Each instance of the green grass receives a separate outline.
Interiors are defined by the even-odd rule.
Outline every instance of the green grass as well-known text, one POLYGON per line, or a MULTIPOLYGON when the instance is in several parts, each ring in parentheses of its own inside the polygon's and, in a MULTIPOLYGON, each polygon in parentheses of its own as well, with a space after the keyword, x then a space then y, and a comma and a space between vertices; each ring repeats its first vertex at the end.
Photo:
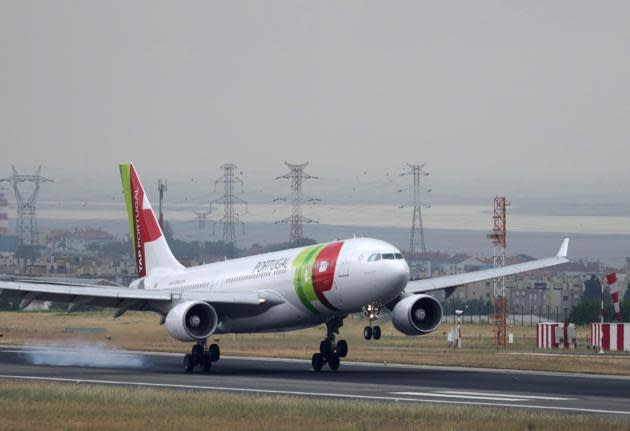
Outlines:
MULTIPOLYGON (((493 329, 491 325, 465 323, 462 327, 463 347, 460 351, 449 348, 446 341, 446 332, 452 327, 452 323, 442 325, 439 329, 430 335, 413 337, 404 335, 395 330, 389 321, 379 321, 384 335, 379 341, 367 341, 362 338, 363 326, 367 323, 365 319, 348 318, 341 329, 339 337, 348 340, 349 348, 348 361, 358 361, 493 368, 507 368, 528 370, 615 374, 630 376, 630 355, 599 355, 586 347, 587 326, 577 327, 577 333, 579 345, 577 351, 582 356, 550 355, 531 355, 538 352, 535 348, 535 327, 516 325, 509 330, 514 333, 515 343, 505 351, 497 352, 494 342, 493 329)), ((76 345, 77 340, 104 343, 109 346, 123 349, 178 352, 190 351, 190 343, 182 343, 170 337, 158 322, 158 316, 152 313, 130 312, 118 319, 112 319, 111 314, 103 312, 55 313, 37 313, 1 312, 0 317, 0 332, 4 333, 0 343, 13 344, 71 343, 76 345), (103 334, 81 334, 64 332, 65 327, 102 327, 107 331, 103 334)), ((320 327, 284 333, 224 335, 212 338, 220 340, 222 355, 234 355, 299 358, 308 359, 317 350, 326 328, 320 327)))
POLYGON ((0 385, 0 430, 33 430, 50 429, 81 430, 129 430, 140 429, 163 430, 294 430, 419 430, 507 430, 601 430, 605 429, 630 430, 630 419, 591 415, 567 415, 520 410, 442 406, 426 404, 384 403, 293 397, 226 394, 214 392, 177 391, 77 384, 37 383, 1 380, 0 385))

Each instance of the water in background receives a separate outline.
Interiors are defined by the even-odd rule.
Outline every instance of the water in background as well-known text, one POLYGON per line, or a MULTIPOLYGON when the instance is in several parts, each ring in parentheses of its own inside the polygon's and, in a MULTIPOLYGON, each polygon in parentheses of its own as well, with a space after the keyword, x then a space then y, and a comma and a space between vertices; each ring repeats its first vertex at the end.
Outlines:
MULTIPOLYGON (((630 256, 630 234, 592 234, 557 232, 508 232, 508 255, 525 254, 535 257, 545 257, 555 255, 564 237, 571 237, 569 253, 571 259, 599 260, 608 265, 619 267, 624 267, 626 256, 630 256)), ((464 253, 477 256, 492 256, 492 246, 486 238, 486 231, 467 229, 436 229, 426 228, 425 233, 427 246, 430 250, 451 253, 464 253)), ((392 243, 403 251, 408 249, 409 229, 393 227, 365 226, 350 226, 319 224, 304 225, 304 235, 319 242, 363 236, 381 239, 392 243)), ((288 241, 289 227, 285 224, 261 223, 246 223, 245 232, 237 228, 237 247, 248 247, 256 243, 263 245, 288 241)), ((128 235, 128 224, 125 219, 105 220, 64 220, 42 219, 39 224, 42 231, 55 228, 100 227, 122 238, 128 235)), ((199 230, 195 221, 170 221, 176 237, 184 240, 217 241, 221 239, 221 224, 216 225, 214 235, 212 223, 208 222, 206 230, 199 230)))

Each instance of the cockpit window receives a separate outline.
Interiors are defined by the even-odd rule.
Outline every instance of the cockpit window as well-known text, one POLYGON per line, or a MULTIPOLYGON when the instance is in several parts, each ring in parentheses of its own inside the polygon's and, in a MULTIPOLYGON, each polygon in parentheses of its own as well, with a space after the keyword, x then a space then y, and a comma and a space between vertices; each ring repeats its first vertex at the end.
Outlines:
POLYGON ((369 262, 379 261, 381 258, 381 254, 379 253, 374 253, 369 256, 367 260, 369 262))
POLYGON ((395 258, 394 254, 392 253, 384 253, 386 254, 382 254, 382 258, 386 260, 394 260, 395 258))
POLYGON ((394 255, 396 259, 403 259, 403 257, 401 253, 395 253, 394 255))

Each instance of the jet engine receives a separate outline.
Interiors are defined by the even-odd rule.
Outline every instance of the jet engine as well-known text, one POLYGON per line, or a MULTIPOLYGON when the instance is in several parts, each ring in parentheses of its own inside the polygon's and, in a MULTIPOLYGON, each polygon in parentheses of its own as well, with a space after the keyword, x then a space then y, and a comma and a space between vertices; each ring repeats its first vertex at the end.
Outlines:
POLYGON ((168 333, 173 337, 180 341, 193 341, 206 339, 216 330, 218 323, 218 316, 215 309, 210 305, 201 301, 186 301, 178 304, 170 310, 166 316, 165 322, 168 333))
POLYGON ((413 294, 405 297, 395 304, 392 310, 392 322, 395 328, 406 335, 422 335, 427 334, 435 330, 440 325, 443 313, 440 303, 434 298, 428 295, 418 294, 413 294))

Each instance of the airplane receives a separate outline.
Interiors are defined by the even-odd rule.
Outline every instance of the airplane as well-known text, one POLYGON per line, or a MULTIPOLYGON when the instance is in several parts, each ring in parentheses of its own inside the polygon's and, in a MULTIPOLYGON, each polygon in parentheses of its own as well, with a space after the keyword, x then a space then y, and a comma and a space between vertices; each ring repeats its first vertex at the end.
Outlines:
POLYGON ((427 279, 411 280, 408 265, 400 251, 391 244, 377 239, 354 238, 223 261, 186 268, 172 254, 132 162, 119 165, 138 277, 127 287, 107 287, 95 285, 29 280, 0 282, 0 290, 11 291, 21 296, 21 308, 36 300, 67 302, 69 313, 84 305, 112 307, 115 319, 130 310, 151 311, 159 314, 168 334, 181 342, 193 342, 192 351, 183 357, 183 370, 189 374, 197 368, 206 373, 210 371, 212 364, 220 359, 220 347, 215 343, 208 345, 208 338, 217 334, 291 331, 326 324, 326 333, 311 361, 312 369, 320 372, 325 365, 334 372, 348 352, 348 342, 336 338, 348 314, 362 313, 370 320, 363 333, 365 339, 381 339, 381 328, 375 324, 384 309, 390 310, 393 326, 404 335, 415 336, 428 334, 436 330, 441 322, 443 314, 441 303, 428 293, 445 289, 448 297, 458 286, 566 263, 569 239, 564 240, 556 256, 502 267, 427 279))

